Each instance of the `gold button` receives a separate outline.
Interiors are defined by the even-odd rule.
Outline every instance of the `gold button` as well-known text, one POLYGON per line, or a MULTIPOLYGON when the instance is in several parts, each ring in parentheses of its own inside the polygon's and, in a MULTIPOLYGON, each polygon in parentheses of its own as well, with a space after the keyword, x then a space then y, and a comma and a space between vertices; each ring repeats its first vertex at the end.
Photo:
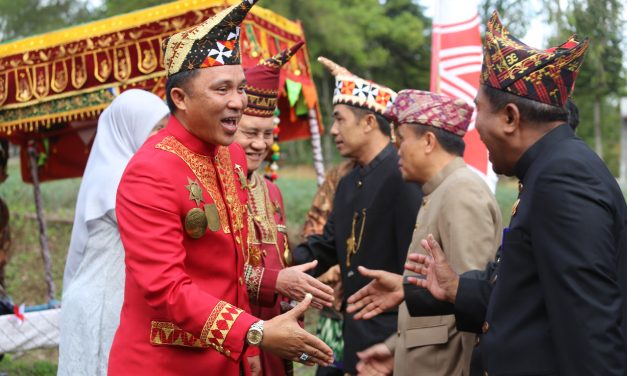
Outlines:
POLYGON ((241 277, 239 277, 238 281, 240 285, 243 285, 243 278, 241 277))
POLYGON ((363 186, 363 183, 360 179, 357 183, 357 187, 360 188, 363 186))
POLYGON ((397 335, 399 338, 401 334, 400 330, 397 330, 397 335))
POLYGON ((231 354, 230 350, 228 349, 227 348, 224 352, 224 353, 226 356, 230 356, 231 354))
POLYGON ((480 336, 476 336, 475 341, 475 347, 478 347, 480 344, 481 340, 480 336))
POLYGON ((482 331, 485 335, 489 330, 489 324, 486 320, 486 323, 485 321, 482 327, 482 331))

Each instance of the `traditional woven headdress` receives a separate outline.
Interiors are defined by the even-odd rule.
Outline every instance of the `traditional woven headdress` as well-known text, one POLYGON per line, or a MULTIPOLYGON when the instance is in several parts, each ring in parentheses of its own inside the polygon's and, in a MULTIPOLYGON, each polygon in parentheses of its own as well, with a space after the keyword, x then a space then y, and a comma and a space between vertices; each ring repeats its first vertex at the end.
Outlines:
POLYGON ((245 70, 245 74, 247 82, 245 89, 248 99, 248 105, 244 112, 246 115, 261 117, 273 117, 277 104, 277 99, 279 94, 280 76, 280 72, 282 67, 300 48, 305 43, 301 41, 290 47, 284 50, 272 57, 264 60, 252 67, 245 70))
POLYGON ((439 128, 459 136, 464 136, 470 123, 474 109, 463 100, 451 98, 447 96, 419 90, 407 89, 399 92, 393 105, 386 111, 385 116, 397 125, 408 123, 420 124, 439 128))
POLYGON ((344 104, 367 109, 378 113, 382 115, 388 107, 393 103, 397 93, 386 87, 364 79, 354 75, 345 68, 324 57, 319 57, 318 61, 322 63, 335 77, 335 89, 333 99, 333 104, 344 104))
POLYGON ((484 48, 484 57, 481 76, 481 83, 494 88, 546 104, 561 107, 567 101, 589 45, 588 37, 579 42, 576 36, 571 37, 568 41, 558 47, 546 50, 533 49, 510 35, 502 24, 496 11, 488 22, 484 48))
POLYGON ((164 64, 168 76, 184 71, 223 65, 239 65, 241 60, 239 45, 240 25, 251 8, 259 0, 244 0, 240 3, 232 6, 216 14, 202 23, 182 32, 173 35, 163 41, 162 47, 164 51, 164 64))

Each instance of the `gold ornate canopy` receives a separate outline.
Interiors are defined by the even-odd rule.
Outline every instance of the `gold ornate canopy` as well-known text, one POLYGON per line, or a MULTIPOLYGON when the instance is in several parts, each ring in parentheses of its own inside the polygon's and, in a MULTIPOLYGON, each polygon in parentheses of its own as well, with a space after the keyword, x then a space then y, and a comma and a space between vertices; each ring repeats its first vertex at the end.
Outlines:
MULTIPOLYGON (((237 2, 237 0, 182 0, 130 13, 0 45, 0 137, 6 137, 15 143, 37 142, 39 151, 43 155, 40 173, 42 181, 65 177, 80 176, 84 167, 100 112, 122 91, 132 88, 139 88, 151 91, 163 97, 165 80, 161 43, 169 35, 199 23, 223 9, 237 2)), ((306 48, 302 48, 283 69, 281 76, 281 96, 279 100, 281 115, 281 140, 309 137, 308 113, 311 108, 318 111, 317 96, 313 82, 306 48)), ((242 25, 242 61, 244 66, 254 66, 260 59, 269 57, 305 38, 300 23, 289 20, 269 10, 255 6, 242 25)), ((23 177, 28 180, 28 175, 23 172, 23 177)))

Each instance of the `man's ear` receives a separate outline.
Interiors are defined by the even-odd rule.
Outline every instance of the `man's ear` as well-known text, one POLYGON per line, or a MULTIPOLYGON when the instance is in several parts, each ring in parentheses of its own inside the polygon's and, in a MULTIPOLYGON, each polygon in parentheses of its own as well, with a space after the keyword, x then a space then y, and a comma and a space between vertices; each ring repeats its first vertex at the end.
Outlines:
POLYGON ((362 117, 362 121, 364 122, 364 133, 368 133, 376 129, 378 129, 378 123, 375 115, 371 113, 369 113, 362 117))
POLYGON ((185 91, 185 90, 179 87, 175 87, 170 90, 170 96, 172 100, 172 101, 178 110, 182 111, 186 111, 186 103, 185 99, 189 96, 188 95, 185 91))
POLYGON ((521 118, 520 110, 516 105, 512 103, 508 103, 501 111, 501 116, 503 117, 504 131, 507 134, 511 134, 518 130, 520 126, 521 118))
POLYGON ((434 150, 436 146, 437 139, 436 138, 435 133, 428 131, 423 135, 423 141, 425 144, 425 146, 424 150, 425 154, 431 154, 434 150))

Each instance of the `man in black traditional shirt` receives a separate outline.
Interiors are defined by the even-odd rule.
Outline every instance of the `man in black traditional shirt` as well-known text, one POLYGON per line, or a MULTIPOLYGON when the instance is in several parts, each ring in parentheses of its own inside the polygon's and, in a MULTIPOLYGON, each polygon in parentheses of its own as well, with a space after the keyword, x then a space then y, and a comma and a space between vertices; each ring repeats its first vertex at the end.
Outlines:
MULTIPOLYGON (((600 158, 577 137, 567 123, 568 111, 565 106, 588 46, 588 40, 580 41, 573 37, 559 47, 544 51, 530 48, 508 34, 495 13, 488 23, 481 86, 477 98, 477 129, 488 148, 495 172, 518 177, 520 193, 512 211, 512 219, 496 261, 481 272, 469 272, 460 277, 451 271, 437 243, 432 240, 422 242, 434 258, 416 257, 420 265, 411 269, 427 275, 427 280, 412 280, 419 285, 428 288, 434 297, 450 302, 460 330, 482 332, 481 359, 486 375, 625 375, 627 368, 625 289, 627 285, 625 254, 627 243, 627 206, 617 183, 600 158)), ((420 314, 421 307, 416 305, 413 314, 420 314)))
MULTIPOLYGON (((362 265, 368 268, 379 269, 401 274, 422 195, 418 186, 404 181, 398 168, 398 158, 396 150, 390 141, 390 125, 382 115, 397 95, 391 89, 357 77, 344 68, 325 58, 318 58, 336 77, 336 87, 333 100, 334 106, 334 121, 331 131, 341 156, 355 160, 359 165, 341 179, 338 185, 332 211, 322 235, 312 235, 294 250, 294 261, 298 264, 317 259, 319 264, 314 274, 319 275, 338 262, 341 268, 344 297, 348 297, 370 282, 357 271, 357 266, 362 265)), ((389 311, 372 320, 354 320, 351 315, 345 314, 343 331, 344 337, 343 371, 337 370, 337 375, 356 374, 357 353, 376 343, 383 341, 397 330, 397 311, 389 311)), ((326 375, 334 375, 327 370, 326 375)))

